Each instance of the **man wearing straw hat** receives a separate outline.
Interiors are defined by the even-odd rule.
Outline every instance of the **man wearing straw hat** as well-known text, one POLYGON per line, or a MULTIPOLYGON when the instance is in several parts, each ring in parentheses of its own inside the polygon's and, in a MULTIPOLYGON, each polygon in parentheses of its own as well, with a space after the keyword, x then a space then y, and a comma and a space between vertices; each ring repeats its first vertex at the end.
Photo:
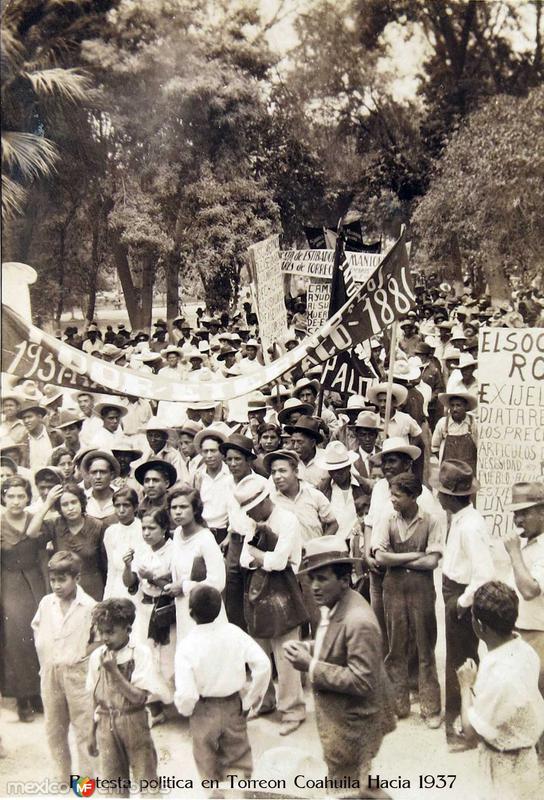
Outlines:
POLYGON ((509 535, 502 540, 512 565, 512 578, 510 582, 516 590, 519 598, 519 610, 516 627, 523 639, 531 645, 540 657, 541 667, 539 682, 540 691, 544 696, 544 483, 536 482, 515 483, 512 488, 512 500, 507 509, 513 513, 515 526, 522 532, 509 535), (525 544, 521 545, 524 538, 525 544))
POLYGON ((378 754, 383 737, 396 726, 391 691, 382 660, 382 641, 378 622, 366 600, 349 586, 354 562, 336 536, 325 536, 308 542, 299 573, 308 575, 314 599, 321 611, 321 620, 313 643, 290 641, 285 644, 286 657, 297 670, 308 673, 313 688, 317 725, 329 778, 347 782, 340 788, 367 788, 372 759, 378 754))
POLYGON ((442 462, 439 473, 438 498, 444 510, 451 513, 451 521, 443 557, 442 576, 442 590, 445 608, 446 655, 445 684, 445 723, 447 744, 451 752, 459 752, 470 748, 471 744, 455 731, 454 724, 461 710, 461 697, 456 671, 469 657, 478 663, 478 638, 472 627, 471 608, 475 591, 478 587, 494 578, 494 568, 485 520, 472 504, 472 499, 479 486, 471 467, 463 461, 453 459, 442 462))

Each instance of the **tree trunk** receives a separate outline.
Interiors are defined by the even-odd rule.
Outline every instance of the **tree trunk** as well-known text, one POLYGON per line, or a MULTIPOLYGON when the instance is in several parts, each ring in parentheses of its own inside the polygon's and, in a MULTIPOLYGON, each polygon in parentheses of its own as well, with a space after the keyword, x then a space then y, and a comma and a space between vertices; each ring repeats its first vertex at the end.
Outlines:
POLYGON ((502 260, 498 252, 490 248, 487 252, 487 256, 483 266, 488 290, 491 297, 492 304, 508 302, 510 294, 509 284, 504 269, 502 260))
POLYGON ((64 306, 65 290, 65 271, 64 267, 65 263, 65 243, 66 229, 62 224, 58 231, 59 237, 58 276, 58 287, 59 291, 58 296, 55 314, 55 324, 59 328, 64 306))
POLYGON ((112 232, 113 238, 113 253, 116 266, 122 288, 126 306, 131 326, 133 330, 140 330, 142 327, 142 320, 141 307, 137 296, 137 292, 132 277, 128 257, 128 248, 124 243, 120 242, 116 233, 112 232))
POLYGON ((143 258, 141 297, 141 314, 142 328, 148 332, 151 331, 153 299, 153 292, 155 277, 155 266, 156 258, 154 253, 149 254, 145 254, 143 258))
POLYGON ((179 266, 180 260, 179 253, 174 252, 169 259, 166 270, 166 308, 167 320, 169 323, 178 316, 179 308, 179 266))

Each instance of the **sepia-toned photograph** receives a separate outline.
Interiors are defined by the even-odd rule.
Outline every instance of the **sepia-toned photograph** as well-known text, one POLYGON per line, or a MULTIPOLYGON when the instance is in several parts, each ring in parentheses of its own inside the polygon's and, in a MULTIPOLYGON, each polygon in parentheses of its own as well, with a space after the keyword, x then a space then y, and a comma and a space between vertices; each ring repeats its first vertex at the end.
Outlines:
POLYGON ((0 0, 2 162, 0 452, 0 798, 163 798, 179 800, 537 800, 544 781, 544 0, 0 0))

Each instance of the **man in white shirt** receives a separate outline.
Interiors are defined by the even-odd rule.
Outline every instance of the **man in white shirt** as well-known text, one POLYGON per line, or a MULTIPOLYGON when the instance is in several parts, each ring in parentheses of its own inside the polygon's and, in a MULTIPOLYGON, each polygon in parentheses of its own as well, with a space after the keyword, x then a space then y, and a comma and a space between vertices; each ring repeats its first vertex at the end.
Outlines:
POLYGON ((79 437, 82 448, 90 447, 94 437, 103 427, 101 418, 96 412, 94 408, 94 397, 91 393, 85 392, 78 392, 75 396, 78 405, 83 417, 83 421, 79 437))
POLYGON ((540 692, 544 695, 544 484, 540 482, 516 483, 512 488, 512 503, 507 507, 514 515, 515 526, 522 531, 506 537, 503 541, 512 566, 511 584, 518 594, 519 602, 519 611, 516 627, 523 639, 531 645, 539 656, 541 664, 539 683, 540 692), (522 547, 522 539, 527 540, 522 547))
POLYGON ((144 453, 142 459, 142 463, 151 459, 165 461, 169 463, 175 468, 177 475, 177 481, 184 483, 191 483, 188 469, 186 464, 178 450, 173 447, 168 443, 170 427, 168 423, 153 415, 147 422, 144 429, 148 447, 144 453))
POLYGON ((321 468, 316 460, 317 445, 323 442, 323 438, 319 430, 320 422, 318 418, 303 415, 298 418, 296 424, 285 427, 285 431, 291 436, 290 448, 297 453, 299 460, 298 474, 301 479, 323 492, 330 483, 330 478, 327 472, 321 468))
POLYGON ((86 490, 87 498, 87 506, 86 511, 87 515, 98 520, 104 520, 107 524, 117 521, 113 504, 113 491, 111 484, 114 478, 119 477, 120 473, 119 464, 110 451, 92 450, 82 458, 81 469, 90 482, 90 487, 86 490))
MULTIPOLYGON (((372 463, 381 466, 384 477, 376 482, 372 491, 369 510, 366 516, 364 542, 365 558, 370 569, 370 588, 371 606, 379 621, 384 641, 385 653, 389 652, 383 604, 382 588, 384 571, 377 563, 374 556, 374 542, 373 529, 378 520, 392 513, 394 509, 391 500, 390 483, 395 476, 405 472, 411 472, 413 463, 419 456, 421 452, 418 446, 407 444, 402 437, 392 437, 385 440, 382 451, 372 457, 372 463)), ((416 500, 420 510, 426 511, 439 519, 444 539, 446 530, 446 516, 437 501, 427 487, 423 486, 421 495, 416 500)))
POLYGON ((228 517, 227 504, 229 495, 232 491, 232 484, 230 471, 224 462, 219 448, 226 440, 231 432, 226 424, 219 422, 206 428, 197 434, 194 439, 195 447, 202 457, 202 465, 197 471, 195 478, 195 487, 199 490, 203 505, 203 516, 209 528, 220 545, 226 537, 228 530, 228 517))
POLYGON ((446 391, 450 394, 458 392, 469 393, 477 396, 478 392, 478 380, 475 373, 477 366, 477 361, 470 353, 464 352, 460 353, 458 367, 454 369, 448 379, 446 391))
POLYGON ((484 518, 471 504, 472 498, 479 486, 469 465, 461 460, 444 460, 439 471, 438 499, 445 511, 451 513, 451 522, 443 559, 443 595, 445 607, 446 651, 445 688, 445 717, 446 737, 450 751, 455 752, 470 749, 471 745, 454 731, 454 723, 461 710, 461 697, 456 671, 469 657, 478 662, 478 638, 472 628, 471 610, 475 589, 494 578, 494 569, 486 525, 484 518))
POLYGON ((123 434, 123 430, 121 420, 127 413, 127 408, 120 403, 112 399, 96 404, 96 410, 102 420, 102 426, 93 437, 91 442, 91 446, 97 449, 103 449, 110 450, 114 442, 123 434))
POLYGON ((158 372, 158 375, 174 380, 178 381, 184 376, 184 371, 180 363, 182 358, 183 354, 180 348, 170 344, 169 346, 159 353, 166 362, 165 366, 161 367, 158 372))
MULTIPOLYGON (((408 414, 397 410, 397 406, 401 406, 406 402, 408 395, 408 391, 406 387, 399 384, 392 383, 391 406, 391 414, 389 422, 388 435, 391 437, 400 437, 404 438, 407 444, 411 444, 416 438, 421 436, 422 430, 420 426, 415 419, 408 414)), ((369 388, 368 393, 369 402, 377 406, 382 419, 386 417, 385 416, 387 393, 387 383, 380 383, 369 388)))
POLYGON ((259 707, 269 682, 271 673, 269 659, 258 643, 238 627, 220 618, 221 594, 211 586, 197 585, 191 592, 189 600, 190 613, 197 624, 179 644, 176 650, 175 671, 176 686, 175 703, 180 713, 190 717, 190 729, 195 763, 202 778, 221 780, 231 771, 250 775, 252 771, 252 754, 247 732, 247 710, 259 707), (251 672, 251 680, 248 686, 246 668, 251 672))
POLYGON ((44 420, 47 415, 47 410, 38 404, 30 402, 23 405, 17 413, 17 417, 21 419, 26 429, 27 434, 22 443, 26 447, 28 454, 28 465, 32 472, 49 464, 49 460, 53 449, 44 420))
MULTIPOLYGON (((247 569, 256 571, 249 579, 248 596, 248 632, 256 639, 268 655, 273 654, 278 676, 277 707, 281 714, 280 735, 288 735, 297 729, 307 716, 300 676, 286 658, 283 646, 286 641, 300 639, 300 626, 308 617, 300 589, 294 575, 299 567, 302 551, 302 543, 299 526, 295 515, 277 506, 271 499, 269 486, 262 478, 256 476, 250 480, 239 483, 234 491, 234 495, 241 508, 256 524, 256 534, 254 538, 245 537, 239 563, 247 569), (264 605, 259 598, 258 586, 261 593, 268 588, 267 574, 281 573, 284 578, 277 606, 264 605), (264 635, 265 631, 274 631, 274 635, 264 635)), ((273 710, 271 696, 273 689, 271 685, 262 705, 268 710, 273 710)))

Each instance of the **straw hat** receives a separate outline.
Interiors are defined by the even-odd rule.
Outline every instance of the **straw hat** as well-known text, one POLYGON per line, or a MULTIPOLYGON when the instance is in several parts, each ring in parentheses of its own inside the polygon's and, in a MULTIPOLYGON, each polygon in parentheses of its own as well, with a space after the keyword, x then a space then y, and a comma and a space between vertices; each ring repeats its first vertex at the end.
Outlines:
POLYGON ((340 413, 358 412, 368 407, 368 402, 364 396, 360 395, 350 395, 348 398, 346 407, 337 409, 337 412, 340 413))
MULTIPOLYGON (((388 384, 384 382, 373 385, 367 391, 369 401, 375 405, 377 402, 377 398, 379 394, 386 394, 388 389, 388 384)), ((392 397, 396 399, 397 405, 401 405, 406 401, 408 394, 407 388, 399 384, 392 383, 392 397)))
POLYGON ((421 370, 417 367, 411 365, 409 361, 404 359, 395 362, 394 366, 393 375, 394 380, 411 381, 417 380, 421 374, 421 370))
POLYGON ((332 471, 349 467, 357 460, 358 456, 354 451, 349 450, 341 441, 336 440, 329 443, 325 449, 320 455, 318 462, 320 467, 328 471, 332 471))
POLYGON ((160 352, 161 357, 166 358, 168 355, 173 354, 177 355, 178 357, 182 357, 183 353, 181 349, 174 345, 170 345, 162 350, 160 352))
POLYGON ((479 482, 475 479, 473 471, 469 464, 461 460, 451 459, 442 462, 439 473, 438 479, 437 490, 442 493, 452 496, 465 496, 473 494, 479 487, 479 482))
POLYGON ((178 434, 185 434, 190 435, 194 437, 198 433, 203 430, 203 425, 200 421, 186 420, 181 427, 177 429, 178 434))
POLYGON ((307 378, 300 378, 296 383, 294 388, 292 392, 292 397, 297 398, 302 390, 306 388, 312 388, 316 395, 319 393, 320 385, 319 380, 311 380, 307 378))
POLYGON ((453 398, 459 398, 465 401, 467 405, 467 411, 471 411, 477 408, 478 404, 478 401, 476 396, 468 392, 459 391, 459 392, 442 393, 438 394, 438 401, 444 405, 446 405, 453 398))
POLYGON ((152 431, 169 431, 172 427, 172 425, 156 416, 152 416, 145 424, 143 427, 143 432, 152 431))
POLYGON ((474 358, 472 354, 466 352, 462 352, 459 359, 459 363, 457 368, 462 370, 467 367, 476 366, 478 365, 477 359, 474 358))
POLYGON ((362 559, 350 557, 347 547, 342 548, 342 544, 336 536, 326 535, 325 536, 317 537, 305 543, 305 554, 298 572, 300 574, 326 566, 333 564, 352 563, 363 561, 362 559))
POLYGON ((302 403, 296 398, 292 397, 287 399, 282 410, 278 414, 278 419, 281 424, 285 424, 293 411, 301 410, 301 415, 307 416, 312 414, 313 408, 310 404, 302 403))
POLYGON ((387 455, 389 453, 401 453, 407 455, 414 461, 420 457, 421 453, 421 449, 417 446, 408 444, 404 437, 390 437, 384 441, 381 452, 374 454, 370 459, 373 464, 381 465, 383 456, 387 455))
POLYGON ((259 391, 256 391, 250 395, 247 403, 248 411, 266 410, 268 407, 266 398, 263 393, 259 391))
POLYGON ((20 407, 16 413, 16 418, 22 419, 23 415, 28 412, 33 412, 38 414, 43 417, 47 416, 47 410, 37 403, 29 401, 27 401, 20 407))
POLYGON ((85 418, 79 414, 69 410, 61 409, 59 413, 59 421, 55 427, 57 429, 61 429, 75 425, 79 425, 80 429, 85 418))
POLYGON ((544 483, 536 482, 521 482, 517 483, 512 486, 512 502, 506 506, 506 510, 514 512, 538 505, 544 504, 544 483))
POLYGON ((120 473, 120 467, 119 463, 111 451, 107 450, 91 449, 85 454, 81 460, 81 468, 84 472, 88 472, 92 462, 96 459, 102 459, 108 461, 114 472, 116 477, 119 477, 120 473))
POLYGON ((132 439, 127 436, 121 435, 115 439, 114 443, 112 443, 111 450, 114 456, 117 453, 122 453, 130 456, 130 460, 133 461, 138 459, 143 455, 143 451, 135 447, 132 439))
POLYGON ((444 361, 451 360, 459 360, 461 355, 461 351, 456 348, 452 345, 448 344, 444 350, 443 359, 444 361))
POLYGON ((123 405, 119 402, 112 399, 104 402, 97 403, 95 407, 96 412, 101 416, 109 408, 113 408, 120 412, 121 417, 123 417, 128 413, 128 409, 123 405))
POLYGON ((209 438, 214 439, 220 443, 220 444, 226 441, 229 437, 231 433, 229 426, 222 422, 214 422, 213 424, 205 428, 195 435, 194 444, 197 449, 200 449, 203 440, 209 438))

